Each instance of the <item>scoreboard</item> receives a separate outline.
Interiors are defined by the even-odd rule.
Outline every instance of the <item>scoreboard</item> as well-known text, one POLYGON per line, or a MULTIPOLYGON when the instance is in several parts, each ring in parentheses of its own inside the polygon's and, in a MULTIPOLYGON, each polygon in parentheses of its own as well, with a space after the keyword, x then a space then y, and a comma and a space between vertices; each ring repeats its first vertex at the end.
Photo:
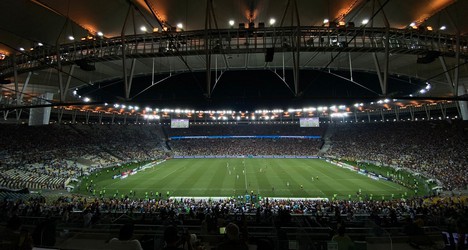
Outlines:
POLYGON ((319 127, 319 118, 317 117, 312 117, 308 118, 300 118, 300 127, 319 127))
POLYGON ((189 128, 189 119, 171 119, 171 128, 189 128))

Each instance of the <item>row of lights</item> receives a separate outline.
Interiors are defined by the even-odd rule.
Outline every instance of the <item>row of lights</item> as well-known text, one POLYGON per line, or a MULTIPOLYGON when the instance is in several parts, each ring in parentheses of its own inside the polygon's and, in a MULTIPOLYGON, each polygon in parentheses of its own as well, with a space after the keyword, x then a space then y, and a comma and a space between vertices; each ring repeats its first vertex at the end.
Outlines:
MULTIPOLYGON (((418 29, 418 25, 414 22, 410 23, 409 27, 413 28, 414 29, 418 29)), ((434 30, 432 26, 426 26, 425 28, 429 31, 433 31, 434 30)), ((442 30, 443 31, 447 29, 448 28, 444 25, 440 26, 439 30, 442 30)))
MULTIPOLYGON (((272 26, 276 23, 276 19, 274 18, 270 18, 269 22, 270 26, 272 26)), ((413 22, 408 26, 414 29, 418 28, 417 23, 413 22)), ((362 26, 368 24, 369 20, 369 19, 366 18, 361 21, 362 26)), ((178 23, 176 26, 180 31, 184 27, 182 23, 178 23)), ((322 21, 324 25, 330 23, 330 19, 326 18, 322 21)), ((147 26, 141 26, 140 29, 143 33, 148 31, 146 27, 147 26)), ((98 30, 97 35, 97 36, 102 38, 104 36, 103 32, 99 31, 98 30)), ((232 27, 234 26, 235 22, 232 18, 228 23, 232 27)), ((74 41, 75 37, 71 35, 67 37, 70 41, 74 41)), ((441 30, 446 30, 447 26, 443 25, 438 29, 441 30)), ((0 53, 0 60, 4 59, 5 55, 5 54, 0 53)), ((341 21, 337 24, 340 26, 344 26, 345 22, 341 21)), ((425 28, 430 31, 434 30, 433 29, 430 25, 425 28)), ((90 36, 82 38, 82 40, 86 40, 86 38, 90 39, 94 39, 93 38, 92 36, 90 36)), ((37 46, 38 46, 40 47, 44 45, 40 42, 39 43, 38 41, 37 46)), ((19 50, 21 51, 25 51, 24 47, 20 47, 19 50)), ((155 28, 154 27, 153 32, 157 32, 159 28, 155 28)), ((164 27, 163 30, 167 32, 167 27, 164 27)), ((29 49, 33 51, 33 48, 29 49)))
MULTIPOLYGON (((90 35, 86 36, 88 37, 84 37, 80 40, 93 39, 94 39, 94 37, 90 35)), ((67 36, 68 40, 73 41, 75 40, 75 37, 72 35, 67 36)), ((96 35, 101 38, 105 35, 100 31, 96 33, 96 35)), ((34 46, 41 47, 45 45, 41 42, 37 42, 34 46)), ((20 51, 24 51, 27 50, 23 47, 20 47, 19 49, 20 51)), ((31 51, 35 49, 34 48, 30 48, 31 51)))

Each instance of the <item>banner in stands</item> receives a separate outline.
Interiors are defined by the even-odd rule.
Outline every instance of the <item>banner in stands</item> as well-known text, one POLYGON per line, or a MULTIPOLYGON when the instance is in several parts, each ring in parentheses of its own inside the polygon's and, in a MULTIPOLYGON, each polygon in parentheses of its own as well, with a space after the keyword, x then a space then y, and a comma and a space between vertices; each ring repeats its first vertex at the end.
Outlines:
POLYGON ((145 169, 153 167, 162 163, 166 161, 167 160, 160 160, 162 161, 152 162, 151 162, 142 166, 135 168, 131 170, 125 171, 119 174, 114 175, 112 178, 112 179, 116 179, 121 178, 119 179, 124 179, 131 175, 134 175, 141 171, 144 171, 145 169))
POLYGON ((264 135, 262 136, 173 136, 169 138, 172 140, 195 139, 319 139, 322 137, 320 136, 286 136, 268 135, 264 135))

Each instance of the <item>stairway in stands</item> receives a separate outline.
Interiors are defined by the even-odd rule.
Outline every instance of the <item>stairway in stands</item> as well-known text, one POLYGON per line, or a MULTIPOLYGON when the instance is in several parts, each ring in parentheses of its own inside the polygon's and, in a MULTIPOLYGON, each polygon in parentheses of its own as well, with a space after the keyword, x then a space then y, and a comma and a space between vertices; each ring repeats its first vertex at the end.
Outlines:
POLYGON ((163 126, 161 125, 157 126, 156 125, 156 130, 157 134, 161 139, 161 145, 166 153, 171 151, 171 149, 168 143, 168 136, 167 132, 163 126))
POLYGON ((331 125, 327 126, 327 129, 324 134, 323 137, 324 144, 322 146, 319 152, 319 155, 323 155, 330 149, 331 145, 331 137, 333 136, 335 128, 331 125))

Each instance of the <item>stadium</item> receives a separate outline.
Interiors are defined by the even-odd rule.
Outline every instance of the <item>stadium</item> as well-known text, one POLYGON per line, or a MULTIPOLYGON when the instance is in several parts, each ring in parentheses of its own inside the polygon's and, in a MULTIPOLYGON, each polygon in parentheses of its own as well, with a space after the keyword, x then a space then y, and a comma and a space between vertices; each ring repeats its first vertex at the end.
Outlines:
POLYGON ((468 1, 336 0, 315 1, 295 0, 182 1, 156 0, 99 1, 3 0, 0 6, 0 67, 0 209, 0 249, 344 249, 466 249, 468 244, 467 227, 468 185, 468 20, 462 11, 468 8, 468 1))

